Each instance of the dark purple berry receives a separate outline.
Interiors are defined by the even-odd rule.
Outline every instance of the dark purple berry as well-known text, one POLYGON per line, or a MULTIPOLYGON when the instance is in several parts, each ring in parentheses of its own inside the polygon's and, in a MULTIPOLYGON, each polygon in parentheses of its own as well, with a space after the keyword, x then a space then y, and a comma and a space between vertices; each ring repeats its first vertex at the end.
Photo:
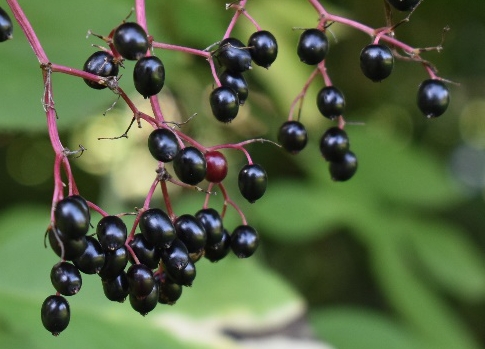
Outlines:
POLYGON ((297 53, 301 61, 309 65, 315 65, 321 62, 325 57, 328 51, 329 47, 328 39, 324 32, 315 28, 304 30, 300 36, 299 41, 297 47, 297 53))
POLYGON ((90 225, 90 215, 86 211, 84 206, 80 202, 78 197, 74 198, 68 196, 58 202, 55 207, 54 214, 56 227, 67 237, 73 239, 77 239, 85 236, 89 229, 90 225))
POLYGON ((220 64, 228 70, 235 72, 243 72, 251 68, 251 55, 249 51, 242 42, 237 39, 233 38, 226 38, 220 42, 219 47, 216 53, 216 56, 220 64))
POLYGON ((239 102, 237 94, 232 88, 224 86, 215 88, 210 95, 210 104, 212 112, 218 121, 225 123, 229 123, 237 116, 239 108, 239 102))
POLYGON ((235 255, 239 258, 246 258, 251 256, 256 250, 259 244, 259 236, 256 230, 252 227, 248 225, 240 225, 235 229, 231 235, 231 248, 235 255))
POLYGON ((100 244, 95 238, 91 236, 86 237, 87 242, 87 246, 85 250, 82 255, 73 260, 74 265, 82 272, 86 274, 96 274, 101 270, 104 265, 105 261, 105 254, 100 244))
POLYGON ((429 79, 422 82, 419 88, 417 96, 417 103, 419 108, 423 114, 429 118, 438 117, 442 115, 446 110, 449 104, 450 97, 449 96, 449 91, 446 85, 442 81, 434 79, 429 79))
POLYGON ((228 167, 226 158, 221 152, 217 151, 209 151, 205 153, 205 157, 207 169, 205 179, 210 182, 215 183, 219 183, 223 181, 227 175, 228 171, 228 167))
POLYGON ((360 55, 360 65, 361 69, 365 76, 375 82, 378 82, 388 77, 391 73, 393 69, 394 63, 394 57, 391 51, 387 46, 379 44, 370 44, 363 48, 360 55))
POLYGON ((66 236, 58 229, 49 229, 48 233, 48 237, 50 245, 54 252, 60 257, 66 260, 72 260, 82 255, 85 250, 87 246, 87 241, 85 236, 76 239, 72 239, 66 236), (64 252, 64 255, 61 253, 64 252))
POLYGON ((127 228, 125 224, 122 219, 117 216, 104 216, 98 223, 96 230, 97 237, 100 244, 105 251, 111 250, 116 250, 122 247, 126 241, 127 235, 127 228))
POLYGON ((222 219, 219 213, 215 209, 211 208, 206 208, 198 211, 195 216, 198 221, 204 229, 207 239, 206 244, 213 244, 221 241, 223 233, 223 224, 222 219))
POLYGON ((204 228, 197 218, 189 214, 185 214, 180 216, 175 220, 174 225, 178 237, 186 246, 189 253, 197 253, 203 249, 207 241, 207 235, 204 228))
POLYGON ((219 79, 222 86, 230 88, 237 94, 239 105, 243 105, 248 97, 249 91, 247 82, 242 73, 228 71, 226 70, 219 75, 219 79))
POLYGON ((128 60, 139 60, 140 58, 144 57, 149 47, 149 43, 147 35, 145 31, 138 23, 132 22, 125 22, 116 28, 113 34, 113 45, 122 57, 128 60))
POLYGON ((352 177, 356 173, 358 165, 357 159, 354 153, 347 151, 343 158, 339 161, 335 162, 330 162, 329 166, 329 170, 331 177, 334 181, 346 181, 352 177))
POLYGON ((160 255, 158 249, 152 245, 146 240, 142 234, 135 234, 133 238, 129 243, 129 245, 137 257, 140 263, 144 264, 146 266, 151 269, 156 269, 159 265, 160 259, 160 255))
POLYGON ((162 128, 160 129, 156 129, 152 131, 148 138, 148 147, 151 154, 156 160, 164 162, 169 162, 173 160, 173 159, 180 149, 180 146, 177 138, 171 130, 162 128))
POLYGON ((142 212, 140 216, 139 225, 141 232, 147 241, 152 245, 156 247, 168 247, 176 237, 175 229, 169 217, 165 212, 158 208, 151 208, 142 212))
POLYGON ((82 278, 80 273, 78 269, 73 265, 67 262, 60 262, 53 266, 51 270, 50 276, 52 284, 57 291, 61 294, 67 296, 71 296, 77 294, 81 288, 82 284, 82 278))
POLYGON ((165 273, 161 274, 157 274, 156 279, 159 285, 159 296, 158 303, 164 304, 173 305, 180 297, 182 293, 182 286, 173 282, 165 273))
POLYGON ((285 150, 293 154, 297 154, 298 153, 305 148, 308 139, 307 132, 303 124, 297 121, 287 121, 280 126, 278 133, 278 141, 282 146, 285 150))
POLYGON ((243 197, 247 199, 251 203, 253 203, 264 195, 267 185, 267 176, 266 172, 263 167, 257 164, 246 164, 240 171, 238 177, 238 186, 241 193, 243 197))
POLYGON ((109 251, 105 252, 105 262, 98 274, 102 279, 113 279, 120 275, 124 270, 128 262, 129 258, 129 254, 127 249, 124 245, 118 249, 113 251, 109 251))
POLYGON ((111 301, 121 302, 120 303, 124 302, 129 293, 129 286, 127 277, 125 272, 123 270, 118 276, 112 279, 111 278, 107 279, 102 279, 103 290, 106 297, 111 301))
POLYGON ((325 160, 332 162, 337 162, 342 160, 345 156, 349 149, 350 145, 348 137, 345 131, 337 127, 330 127, 322 136, 320 142, 320 151, 325 160))
POLYGON ((344 96, 341 91, 334 86, 328 86, 321 89, 317 95, 317 106, 321 114, 327 118, 332 120, 341 115, 342 115, 345 107, 345 101, 344 96))
POLYGON ((12 39, 13 29, 13 25, 11 20, 8 14, 1 8, 0 9, 0 42, 3 42, 7 40, 12 39))
POLYGON ((136 89, 145 99, 160 92, 164 85, 165 79, 165 69, 161 60, 155 56, 150 56, 148 57, 143 57, 136 62, 133 73, 133 78, 136 89))
POLYGON ((248 45, 251 56, 254 63, 265 68, 269 68, 274 61, 276 60, 278 52, 278 47, 276 39, 273 34, 265 30, 261 30, 256 32, 251 35, 248 41, 248 45))
POLYGON ((224 258, 230 252, 231 248, 231 237, 227 230, 224 228, 221 241, 210 245, 206 245, 205 250, 204 256, 212 262, 216 262, 224 258))
POLYGON ((167 272, 171 272, 185 268, 189 262, 190 258, 189 256, 189 252, 185 244, 179 239, 175 239, 169 248, 160 249, 161 259, 167 272))
MULTIPOLYGON (((117 62, 115 62, 113 56, 109 53, 105 51, 97 51, 90 56, 86 61, 83 66, 83 70, 89 73, 103 77, 112 77, 117 76, 119 70, 119 66, 117 62)), ((90 80, 84 78, 84 82, 90 87, 96 89, 103 89, 107 87, 107 85, 90 80)))
POLYGON ((196 270, 194 262, 191 261, 193 260, 189 260, 189 261, 185 268, 178 270, 173 270, 167 271, 168 274, 171 280, 175 283, 179 285, 187 286, 191 286, 196 276, 196 270))
POLYGON ((414 8, 416 7, 420 0, 387 0, 389 4, 390 4, 395 8, 400 11, 410 11, 414 8))
POLYGON ((151 292, 146 296, 141 298, 134 294, 130 292, 129 297, 130 304, 133 309, 138 312, 143 316, 145 316, 154 309, 158 303, 159 297, 159 284, 154 282, 151 292))
POLYGON ((41 310, 41 317, 42 323, 46 330, 50 332, 55 336, 59 335, 62 331, 66 329, 69 323, 70 319, 70 309, 68 301, 64 297, 57 295, 51 295, 45 299, 42 305, 41 310))
POLYGON ((151 269, 143 264, 134 264, 128 269, 126 273, 128 281, 130 293, 137 297, 142 298, 148 296, 152 292, 155 282, 155 280, 151 269))
POLYGON ((180 180, 185 183, 191 185, 196 185, 201 182, 205 178, 207 170, 206 162, 204 155, 201 151, 194 147, 189 146, 180 150, 177 155, 173 161, 173 166, 175 173, 180 180))

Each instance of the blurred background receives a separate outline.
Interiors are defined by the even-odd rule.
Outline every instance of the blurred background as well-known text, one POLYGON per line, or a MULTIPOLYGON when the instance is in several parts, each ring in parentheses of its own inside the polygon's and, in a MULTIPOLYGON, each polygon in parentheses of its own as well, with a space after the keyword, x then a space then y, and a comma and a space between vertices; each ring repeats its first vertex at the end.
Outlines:
MULTIPOLYGON (((451 26, 442 51, 423 54, 439 69, 440 76, 456 83, 449 85, 452 100, 445 115, 428 121, 416 107, 416 89, 427 76, 421 64, 397 60, 391 77, 380 83, 372 83, 359 72, 359 52, 372 38, 336 23, 329 28, 330 50, 326 64, 333 83, 346 94, 346 129, 360 164, 357 174, 347 183, 333 183, 317 147, 321 134, 334 124, 320 116, 315 104, 316 92, 325 85, 318 77, 309 89, 300 118, 309 131, 309 143, 303 152, 293 157, 269 143, 248 146, 254 161, 266 167, 270 181, 266 195, 254 204, 247 204, 237 191, 237 172, 246 160, 241 152, 223 151, 229 161, 228 191, 263 238, 257 254, 247 261, 229 258, 218 263, 200 262, 194 286, 186 289, 175 307, 160 306, 143 319, 127 304, 113 304, 105 299, 98 276, 84 276, 82 292, 71 298, 71 324, 57 339, 42 328, 39 314, 42 301, 54 292, 49 279, 50 267, 58 261, 50 249, 44 249, 43 236, 48 223, 53 184, 53 155, 47 134, 41 99, 43 87, 38 63, 17 24, 13 40, 0 45, 0 63, 2 67, 0 136, 0 342, 3 348, 124 348, 169 345, 174 348, 322 348, 326 345, 341 349, 407 348, 420 349, 485 349, 485 120, 485 2, 478 0, 424 0, 408 22, 396 29, 396 37, 416 48, 439 45, 444 26, 451 26)), ((314 69, 299 62, 296 52, 299 29, 317 26, 318 16, 305 0, 248 1, 247 10, 262 27, 277 36, 280 56, 268 71, 257 66, 245 75, 250 87, 249 99, 229 126, 220 124, 211 115, 208 100, 213 80, 205 60, 176 52, 154 51, 166 64, 166 84, 160 98, 166 119, 178 122, 198 113, 182 130, 206 146, 262 137, 275 141, 278 128, 287 119, 290 105, 314 69)), ((89 89, 81 79, 55 74, 52 82, 62 142, 72 150, 82 144, 88 151, 71 162, 81 195, 113 214, 132 211, 141 205, 154 178, 156 163, 145 147, 150 127, 132 128, 128 139, 97 140, 122 135, 132 117, 122 101, 103 115, 117 99, 110 91, 89 89)), ((92 36, 86 38, 87 30, 106 35, 127 16, 134 2, 126 0, 84 1, 74 6, 66 1, 52 0, 47 3, 20 1, 52 63, 80 68, 102 41, 92 36)), ((148 29, 157 41, 203 49, 220 40, 232 16, 222 0, 147 1, 148 29)), ((375 27, 385 26, 383 0, 321 0, 329 11, 375 27)), ((170 186, 176 214, 195 213, 204 201, 204 195, 170 186)), ((120 83, 141 110, 149 111, 149 104, 138 96, 131 83, 132 62, 126 62, 120 83)), ((240 19, 233 34, 244 42, 255 29, 244 17, 240 19)), ((240 223, 230 209, 224 225, 230 229, 240 223)), ((211 198, 211 207, 222 207, 221 195, 211 198)), ((157 193, 152 204, 163 207, 161 195, 157 193)), ((394 13, 395 21, 403 17, 403 13, 394 13)), ((11 14, 5 2, 0 5, 11 14)))

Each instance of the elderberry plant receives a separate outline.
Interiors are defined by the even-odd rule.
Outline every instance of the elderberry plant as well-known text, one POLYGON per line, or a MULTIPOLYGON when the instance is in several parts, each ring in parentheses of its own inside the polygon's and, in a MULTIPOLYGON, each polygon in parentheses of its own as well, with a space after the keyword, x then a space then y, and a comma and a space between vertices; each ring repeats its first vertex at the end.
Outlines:
MULTIPOLYGON (((98 274, 105 297, 110 301, 123 302, 128 298, 131 308, 145 316, 159 304, 174 304, 182 294, 183 287, 192 285, 196 277, 196 264, 202 257, 214 262, 221 260, 231 252, 239 258, 248 258, 254 254, 259 244, 259 233, 248 222, 243 212, 228 191, 224 182, 228 172, 227 159, 221 151, 234 150, 242 152, 247 160, 238 173, 237 184, 242 197, 252 204, 262 198, 268 185, 268 176, 263 165, 254 163, 245 146, 257 142, 274 143, 264 139, 251 139, 237 143, 202 145, 184 130, 184 124, 178 124, 165 117, 159 95, 165 84, 166 71, 163 61, 163 50, 177 51, 205 59, 211 72, 213 89, 206 99, 214 118, 229 127, 250 95, 245 75, 255 65, 268 69, 278 57, 278 42, 270 31, 262 29, 245 8, 247 0, 236 1, 226 5, 227 9, 235 11, 226 30, 216 42, 205 50, 160 42, 151 35, 146 19, 145 0, 135 0, 135 20, 125 19, 106 35, 90 33, 99 40, 98 51, 88 56, 82 69, 52 63, 17 0, 6 0, 14 17, 24 32, 41 66, 44 88, 42 100, 50 139, 55 156, 54 169, 54 186, 49 226, 46 232, 46 239, 60 260, 51 269, 51 281, 56 292, 46 298, 41 307, 41 322, 55 336, 69 326, 71 311, 66 297, 75 295, 81 290, 83 275, 98 274), (147 150, 155 160, 153 181, 147 184, 147 195, 140 208, 136 208, 134 223, 128 227, 123 219, 128 213, 113 214, 81 195, 71 168, 70 157, 83 152, 84 148, 73 152, 63 146, 58 133, 58 123, 62 121, 54 106, 54 84, 51 78, 56 72, 83 79, 87 86, 96 90, 109 89, 127 105, 134 116, 127 130, 120 138, 126 138, 132 125, 153 128, 147 140, 147 150), (205 193, 204 205, 195 213, 174 212, 168 189, 169 184, 205 193), (125 60, 136 61, 131 76, 136 91, 151 104, 152 114, 142 112, 122 86, 127 79, 121 80, 119 74, 125 60), (244 16, 256 30, 245 43, 232 35, 234 27, 244 16), (240 224, 229 230, 223 222, 228 209, 234 209, 240 217, 240 224), (225 199, 221 208, 210 207, 211 198, 217 192, 225 199), (164 209, 154 202, 153 195, 159 187, 163 195, 164 209), (94 211, 103 217, 97 222, 93 222, 91 215, 94 211)), ((421 57, 422 53, 431 49, 414 48, 395 38, 395 29, 408 20, 421 1, 387 1, 386 6, 389 20, 392 7, 400 11, 410 11, 409 15, 395 25, 389 21, 387 27, 374 29, 350 19, 332 14, 317 0, 307 0, 320 17, 316 27, 304 29, 296 46, 296 52, 301 62, 317 67, 291 105, 288 120, 279 128, 277 140, 286 151, 296 154, 304 149, 308 142, 307 132, 300 120, 301 106, 309 86, 318 75, 322 76, 325 85, 317 95, 317 106, 323 117, 339 122, 323 134, 320 141, 320 152, 329 165, 330 176, 336 181, 347 181, 357 172, 357 157, 350 149, 349 139, 344 129, 346 122, 343 116, 346 106, 344 94, 332 84, 324 62, 331 57, 329 35, 330 25, 341 23, 372 36, 372 42, 361 50, 360 63, 363 74, 374 82, 382 81, 392 73, 395 58, 422 63, 429 77, 418 87, 417 106, 428 118, 437 117, 445 112, 449 103, 449 90, 432 64, 421 57), (298 101, 300 106, 296 121, 294 114, 298 101)), ((0 42, 12 38, 12 22, 7 12, 0 8, 0 42)))

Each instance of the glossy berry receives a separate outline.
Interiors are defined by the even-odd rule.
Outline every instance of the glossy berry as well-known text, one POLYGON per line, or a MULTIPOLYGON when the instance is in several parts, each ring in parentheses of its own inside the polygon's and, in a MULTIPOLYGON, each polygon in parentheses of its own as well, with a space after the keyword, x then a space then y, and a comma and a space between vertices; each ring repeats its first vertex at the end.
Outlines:
POLYGON ((125 272, 123 270, 118 276, 112 279, 102 279, 103 290, 106 297, 111 301, 121 302, 120 303, 124 302, 129 293, 129 286, 127 277, 125 272))
POLYGON ((254 63, 265 68, 269 68, 274 61, 276 60, 278 52, 278 47, 276 39, 273 34, 265 30, 261 30, 256 32, 251 35, 248 41, 249 52, 254 63))
POLYGON ((98 223, 96 230, 96 234, 99 242, 101 246, 105 251, 114 250, 118 249, 123 246, 126 240, 127 236, 127 228, 125 224, 122 219, 117 216, 104 216, 98 223))
POLYGON ((150 268, 142 264, 134 264, 128 269, 126 273, 128 281, 130 293, 140 298, 146 297, 153 289, 155 282, 152 272, 150 268))
POLYGON ((214 89, 211 93, 209 99, 212 112, 216 119, 224 123, 228 123, 232 121, 237 115, 239 110, 239 100, 236 91, 229 87, 225 86, 221 86, 214 89))
POLYGON ((410 11, 418 4, 420 0, 387 0, 389 4, 393 6, 395 8, 400 11, 410 11))
POLYGON ((325 160, 333 162, 337 162, 342 160, 345 156, 349 149, 350 145, 348 137, 345 131, 337 127, 330 127, 322 136, 320 142, 320 151, 325 160))
POLYGON ((179 238, 173 241, 171 246, 160 251, 162 260, 165 268, 169 273, 175 270, 180 270, 186 267, 190 259, 188 250, 186 246, 179 238))
POLYGON ((284 149, 292 154, 296 154, 305 148, 308 139, 307 132, 303 124, 297 121, 287 121, 283 123, 279 129, 277 138, 279 143, 281 144, 284 149))
POLYGON ((49 243, 54 252, 60 257, 66 260, 72 260, 82 255, 87 246, 87 241, 84 236, 80 238, 74 239, 69 238, 58 229, 49 229, 48 233, 48 237, 49 243), (64 255, 61 253, 64 252, 64 255))
POLYGON ((3 42, 7 40, 12 39, 13 29, 12 21, 11 20, 7 13, 0 7, 0 42, 3 42))
MULTIPOLYGON (((86 72, 103 77, 113 77, 118 75, 119 69, 118 63, 114 61, 113 56, 109 53, 105 51, 97 51, 88 58, 84 64, 83 69, 86 72)), ((90 87, 94 89, 103 89, 107 87, 107 85, 99 83, 95 81, 84 79, 84 82, 90 87)))
POLYGON ((253 203, 264 195, 267 185, 267 176, 266 172, 263 167, 257 164, 246 164, 240 171, 238 177, 238 186, 241 193, 243 197, 247 199, 251 203, 253 203))
POLYGON ((189 260, 189 261, 185 268, 178 270, 171 270, 170 273, 167 269, 170 278, 174 283, 185 286, 191 286, 196 276, 196 270, 194 262, 191 261, 193 260, 189 260))
POLYGON ((388 77, 391 73, 393 69, 394 63, 394 57, 391 51, 387 46, 379 44, 370 44, 362 49, 360 56, 360 65, 361 69, 365 76, 375 82, 378 82, 388 77))
POLYGON ((189 214, 185 214, 178 217, 174 222, 174 226, 178 237, 186 246, 189 253, 194 253, 198 252, 203 249, 207 241, 207 235, 205 230, 203 226, 196 217, 189 214))
POLYGON ((230 71, 237 72, 243 72, 251 68, 251 55, 248 48, 246 48, 242 42, 237 39, 233 38, 226 38, 220 42, 219 47, 216 53, 216 56, 220 64, 226 69, 230 71))
POLYGON ((227 256, 227 255, 231 250, 231 237, 227 230, 224 228, 221 240, 217 243, 211 244, 206 245, 205 250, 204 256, 212 262, 216 262, 222 259, 227 256))
POLYGON ((128 262, 129 256, 128 250, 124 245, 118 249, 113 251, 109 251, 105 252, 105 262, 98 274, 102 279, 113 279, 118 277, 124 270, 128 262))
POLYGON ((233 72, 225 70, 219 75, 219 79, 222 86, 231 88, 237 94, 239 105, 243 105, 248 97, 249 91, 247 82, 242 73, 238 72, 233 72))
POLYGON ((144 211, 140 214, 139 225, 141 232, 147 241, 152 245, 156 247, 169 247, 176 237, 175 229, 169 217, 165 212, 158 208, 151 208, 144 211))
POLYGON ((154 269, 158 267, 160 260, 160 254, 157 248, 152 245, 146 240, 142 234, 135 234, 133 238, 129 243, 129 245, 137 257, 140 263, 144 264, 146 266, 151 269, 154 269))
POLYGON ((437 117, 442 115, 446 110, 449 104, 450 97, 449 96, 449 91, 446 85, 441 81, 434 79, 429 79, 422 82, 419 88, 417 96, 417 103, 419 108, 423 114, 429 118, 437 117))
POLYGON ((150 293, 145 297, 140 298, 137 295, 130 292, 129 297, 130 304, 133 309, 138 312, 143 316, 145 316, 154 309, 158 303, 159 297, 159 283, 154 283, 153 287, 150 293))
POLYGON ((87 246, 85 250, 82 255, 77 258, 73 260, 74 265, 82 272, 86 274, 95 274, 99 272, 104 265, 105 261, 105 254, 100 244, 95 238, 91 236, 86 237, 87 242, 87 246))
POLYGON ((223 233, 223 222, 219 212, 212 208, 204 208, 196 212, 195 217, 204 229, 206 234, 207 238, 206 244, 213 244, 221 241, 223 233))
POLYGON ((331 177, 334 181, 346 181, 352 177, 356 173, 358 165, 357 159, 354 153, 348 151, 340 161, 336 162, 330 162, 329 166, 329 170, 331 177))
POLYGON ((327 118, 332 120, 341 115, 342 115, 345 107, 345 101, 344 96, 341 91, 334 86, 326 86, 319 91, 317 95, 317 106, 321 114, 327 118))
POLYGON ((68 196, 58 202, 54 210, 55 223, 57 228, 66 236, 70 238, 75 239, 85 236, 89 229, 90 217, 85 208, 79 201, 79 197, 73 198, 68 196))
POLYGON ((173 305, 180 297, 182 293, 182 286, 173 282, 165 273, 161 274, 157 274, 155 277, 159 285, 159 296, 158 303, 163 304, 173 305))
POLYGON ((148 138, 148 147, 151 154, 156 160, 164 162, 171 162, 180 149, 179 143, 175 135, 172 130, 161 128, 153 130, 148 138))
POLYGON ((328 39, 324 32, 315 28, 304 30, 300 36, 299 41, 297 47, 297 53, 301 61, 309 65, 315 65, 321 62, 325 57, 328 51, 329 47, 328 39))
POLYGON ((227 175, 228 169, 227 161, 225 157, 221 152, 217 151, 209 151, 205 153, 205 157, 207 169, 205 179, 210 182, 215 183, 219 183, 223 181, 227 175))
POLYGON ((68 301, 64 297, 57 295, 51 295, 45 299, 42 305, 41 310, 41 320, 44 327, 55 336, 59 335, 62 331, 66 329, 69 323, 70 319, 70 309, 68 301))
POLYGON ((176 174, 179 179, 183 182, 190 185, 196 185, 202 181, 205 177, 207 169, 205 158, 203 153, 194 147, 189 146, 180 150, 176 157, 174 158, 173 163, 173 167, 176 174))
POLYGON ((136 62, 133 73, 133 78, 136 89, 145 99, 160 92, 164 85, 165 79, 165 69, 161 60, 155 56, 150 56, 148 57, 143 57, 136 62))
POLYGON ((125 22, 116 28, 112 38, 114 47, 122 57, 128 60, 139 60, 140 58, 144 57, 149 47, 149 43, 147 35, 144 29, 138 24, 134 22, 125 22))
POLYGON ((259 236, 256 230, 252 227, 248 225, 240 225, 235 229, 231 235, 231 248, 235 255, 239 258, 246 258, 251 256, 256 250, 259 244, 259 236))
POLYGON ((71 296, 77 294, 81 288, 82 284, 82 278, 80 273, 78 269, 73 265, 67 262, 60 262, 53 266, 51 270, 50 276, 52 284, 57 291, 61 294, 67 296, 71 296))

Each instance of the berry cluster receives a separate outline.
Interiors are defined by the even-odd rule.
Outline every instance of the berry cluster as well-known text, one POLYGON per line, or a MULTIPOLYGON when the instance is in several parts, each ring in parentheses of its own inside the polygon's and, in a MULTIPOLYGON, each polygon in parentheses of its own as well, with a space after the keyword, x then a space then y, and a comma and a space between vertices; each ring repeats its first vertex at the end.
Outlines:
POLYGON ((338 127, 332 127, 325 131, 320 140, 320 150, 325 160, 329 161, 329 171, 332 179, 336 181, 346 181, 354 175, 357 169, 357 159, 354 153, 349 150, 349 141, 346 133, 343 129, 346 123, 343 117, 345 106, 345 98, 340 89, 333 85, 325 67, 325 62, 329 49, 329 41, 326 34, 328 26, 334 23, 340 23, 351 26, 368 34, 373 38, 373 42, 362 49, 360 56, 360 67, 363 74, 373 82, 379 82, 385 79, 392 73, 395 58, 411 60, 422 63, 430 76, 430 78, 422 82, 417 93, 417 105, 421 112, 428 118, 438 117, 446 111, 449 103, 449 91, 442 79, 436 76, 436 71, 429 62, 420 57, 420 53, 432 49, 441 50, 441 46, 435 48, 415 49, 401 42, 394 38, 394 31, 397 26, 407 21, 420 2, 419 0, 389 0, 385 4, 390 14, 389 5, 400 11, 411 11, 405 19, 394 25, 379 29, 374 29, 349 21, 344 18, 328 13, 318 1, 309 0, 321 18, 317 27, 303 30, 299 38, 297 46, 297 54, 301 62, 317 67, 308 80, 302 92, 297 96, 292 105, 288 121, 282 124, 278 132, 278 140, 284 149, 292 154, 296 154, 304 149, 308 141, 307 131, 302 123, 298 120, 293 120, 293 112, 298 100, 301 104, 311 83, 318 74, 323 77, 325 85, 317 94, 316 105, 321 115, 330 120, 338 120, 338 127), (406 56, 398 54, 398 49, 403 50, 406 56))

